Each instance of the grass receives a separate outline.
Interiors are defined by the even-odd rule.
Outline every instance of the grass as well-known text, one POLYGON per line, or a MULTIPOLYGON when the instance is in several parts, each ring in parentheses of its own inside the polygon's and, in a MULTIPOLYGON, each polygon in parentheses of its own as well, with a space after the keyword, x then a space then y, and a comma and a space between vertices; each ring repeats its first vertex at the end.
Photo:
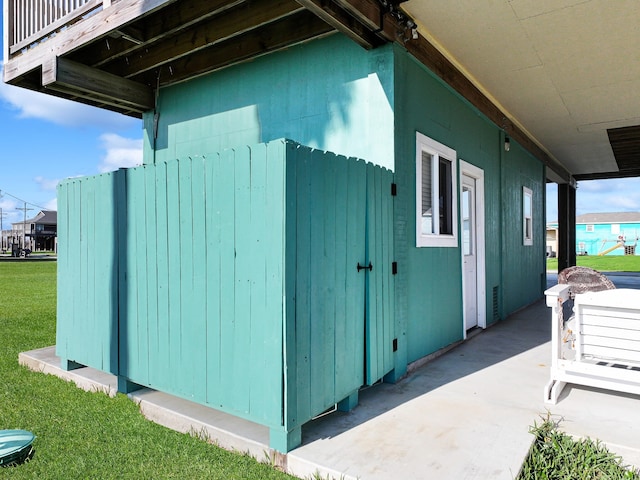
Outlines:
MULTIPOLYGON (((25 429, 37 434, 33 461, 14 467, 0 468, 0 478, 23 479, 73 479, 77 478, 130 479, 290 479, 295 478, 278 471, 267 463, 260 463, 247 455, 225 451, 202 440, 199 435, 180 434, 148 421, 139 412, 138 407, 121 393, 113 399, 102 393, 88 393, 56 377, 32 372, 18 365, 18 352, 55 344, 56 262, 0 262, 0 381, 0 429, 25 429)), ((536 439, 517 480, 621 479, 640 480, 638 473, 624 468, 618 458, 597 442, 586 440, 577 441, 557 430, 557 424, 548 419, 530 430, 536 439)))
MULTIPOLYGON (((628 272, 640 272, 640 256, 629 256, 619 255, 617 256, 578 256, 576 260, 577 266, 583 266, 592 268, 599 271, 611 272, 615 271, 628 272)), ((547 270, 557 270, 558 264, 557 258, 549 258, 547 261, 547 270)))
POLYGON ((32 372, 18 365, 18 352, 55 344, 56 262, 0 262, 0 387, 0 429, 25 429, 36 434, 34 458, 30 462, 14 467, 0 468, 0 478, 23 479, 83 479, 87 478, 114 479, 289 479, 293 478, 264 463, 260 463, 247 455, 225 451, 194 436, 178 433, 148 421, 140 413, 136 404, 120 393, 113 399, 102 393, 88 393, 53 376, 32 372))
POLYGON ((608 451, 606 447, 599 442, 589 439, 577 440, 558 430, 558 424, 547 417, 542 424, 532 427, 531 432, 535 438, 534 442, 517 480, 572 480, 576 479, 611 480, 640 480, 640 475, 638 471, 624 466, 620 457, 608 451))

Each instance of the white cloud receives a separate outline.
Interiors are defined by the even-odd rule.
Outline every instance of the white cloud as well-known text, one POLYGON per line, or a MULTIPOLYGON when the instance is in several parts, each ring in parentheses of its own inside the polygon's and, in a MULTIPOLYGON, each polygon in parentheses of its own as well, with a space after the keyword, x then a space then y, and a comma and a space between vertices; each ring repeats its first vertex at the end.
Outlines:
POLYGON ((0 208, 2 212, 2 229, 6 230, 11 228, 11 223, 19 221, 19 213, 16 209, 18 205, 17 201, 7 196, 3 196, 0 192, 0 208))
MULTIPOLYGON (((576 196, 576 214, 580 215, 588 213, 621 212, 633 211, 640 212, 640 178, 623 178, 619 179, 584 181, 579 181, 576 196)), ((547 222, 557 221, 557 184, 547 184, 547 222)))
POLYGON ((52 199, 44 205, 45 209, 48 210, 57 211, 57 198, 54 198, 52 199))
MULTIPOLYGON (((10 85, 0 81, 0 98, 11 108, 17 112, 17 117, 25 119, 30 118, 44 120, 58 125, 76 127, 91 126, 104 129, 122 129, 130 127, 138 120, 110 111, 67 100, 50 95, 10 85)), ((0 62, 0 74, 3 69, 0 62)))
POLYGON ((599 181, 583 181, 579 182, 578 187, 582 192, 595 192, 606 191, 607 189, 606 181, 599 181))
POLYGON ((554 222, 558 220, 558 216, 557 199, 558 199, 557 192, 558 191, 557 184, 553 183, 548 183, 546 186, 546 222, 554 222))
POLYGON ((129 139, 113 133, 108 133, 100 136, 102 147, 106 152, 99 167, 101 173, 116 170, 120 168, 125 168, 137 166, 142 164, 143 156, 142 150, 143 146, 143 139, 129 139))
POLYGON ((636 178, 625 178, 623 179, 618 179, 587 181, 579 182, 576 197, 576 206, 577 214, 608 212, 640 211, 640 179, 636 178))
POLYGON ((48 179, 41 176, 37 176, 34 180, 40 186, 41 190, 46 191, 55 191, 58 183, 61 180, 57 179, 48 179))

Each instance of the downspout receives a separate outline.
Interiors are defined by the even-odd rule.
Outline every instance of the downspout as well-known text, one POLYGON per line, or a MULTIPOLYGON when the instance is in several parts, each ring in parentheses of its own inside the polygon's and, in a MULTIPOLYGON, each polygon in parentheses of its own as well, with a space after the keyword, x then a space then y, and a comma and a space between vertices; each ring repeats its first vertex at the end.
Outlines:
POLYGON ((159 108, 159 99, 160 77, 160 70, 158 73, 156 86, 154 94, 154 104, 153 117, 152 136, 153 134, 152 143, 152 164, 155 165, 156 163, 156 154, 157 140, 159 124, 160 113, 159 108))
MULTIPOLYGON (((504 230, 503 226, 505 222, 503 217, 505 209, 503 203, 503 196, 504 186, 503 182, 506 159, 506 155, 505 142, 507 135, 504 129, 499 130, 499 144, 498 148, 500 153, 499 158, 499 199, 500 211, 498 228, 500 233, 499 237, 499 252, 503 252, 504 238, 504 230)), ((497 307, 499 319, 503 319, 503 307, 504 303, 503 299, 504 293, 504 269, 505 267, 503 255, 500 255, 500 267, 498 303, 497 307)))

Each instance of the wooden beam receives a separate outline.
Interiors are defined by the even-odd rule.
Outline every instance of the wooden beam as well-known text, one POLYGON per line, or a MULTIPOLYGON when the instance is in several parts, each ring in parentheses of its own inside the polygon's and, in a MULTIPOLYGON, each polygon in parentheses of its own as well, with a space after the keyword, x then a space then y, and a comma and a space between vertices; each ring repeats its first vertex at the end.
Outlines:
POLYGON ((106 35, 120 27, 151 13, 162 6, 175 2, 177 0, 118 0, 117 8, 113 7, 105 9, 72 25, 43 42, 33 47, 23 54, 11 57, 4 65, 4 82, 11 83, 25 74, 41 67, 53 56, 62 57, 79 48, 106 35))
POLYGON ((569 184, 558 184, 558 191, 558 271, 576 265, 576 190, 574 186, 569 184))
POLYGON ((154 99, 153 90, 148 86, 84 65, 62 58, 55 58, 44 66, 42 76, 42 85, 47 88, 73 94, 79 97, 87 98, 112 105, 118 105, 126 109, 131 109, 141 112, 153 109, 154 105, 154 99))
POLYGON ((206 22, 197 24, 185 30, 174 36, 168 37, 147 47, 139 55, 119 59, 112 63, 104 64, 107 70, 121 77, 130 78, 150 70, 154 70, 163 64, 177 60, 205 48, 208 48, 271 22, 276 21, 293 13, 303 11, 302 7, 294 0, 254 0, 253 2, 242 4, 237 8, 215 17, 206 22))
POLYGON ((96 67, 100 67, 119 58, 127 56, 143 55, 147 46, 181 31, 185 31, 191 26, 243 4, 247 0, 212 0, 204 2, 200 0, 181 0, 180 2, 172 3, 148 16, 142 21, 134 22, 133 26, 141 31, 141 45, 135 45, 115 34, 107 36, 99 42, 95 42, 71 54, 68 58, 96 67))
MULTIPOLYGON (((200 50, 186 57, 162 65, 161 86, 182 81, 266 54, 332 33, 334 29, 309 11, 303 10, 298 13, 256 29, 212 47, 200 50)), ((133 79, 142 83, 153 82, 156 78, 154 72, 147 72, 133 79)))
POLYGON ((331 0, 297 0, 301 5, 316 15, 334 28, 348 36, 358 44, 367 49, 371 49, 381 45, 385 42, 373 32, 370 27, 364 25, 352 15, 348 13, 345 9, 331 0))
POLYGON ((335 0, 336 4, 344 9, 356 18, 373 32, 380 30, 382 27, 384 13, 379 2, 375 0, 335 0))

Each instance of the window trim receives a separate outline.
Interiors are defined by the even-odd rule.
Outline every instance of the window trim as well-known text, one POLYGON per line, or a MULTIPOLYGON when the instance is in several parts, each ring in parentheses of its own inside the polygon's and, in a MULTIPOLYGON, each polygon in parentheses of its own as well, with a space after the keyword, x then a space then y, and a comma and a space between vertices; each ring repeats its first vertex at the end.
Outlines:
MULTIPOLYGON (((457 155, 455 150, 432 139, 416 131, 416 214, 415 218, 416 224, 416 247, 458 247, 458 178, 457 155), (438 198, 439 187, 438 183, 439 173, 438 169, 440 157, 450 162, 451 166, 451 212, 452 234, 424 234, 421 229, 422 219, 422 157, 423 151, 431 155, 437 160, 432 162, 432 191, 433 199, 438 198)), ((437 215, 438 202, 433 202, 435 206, 437 215)))
POLYGON ((523 216, 523 245, 528 246, 533 246, 533 230, 533 191, 529 188, 523 186, 522 214, 523 216), (529 216, 527 216, 526 207, 526 201, 527 197, 531 200, 529 202, 531 210, 529 216), (530 222, 530 232, 528 231, 527 224, 527 220, 531 221, 530 222))

